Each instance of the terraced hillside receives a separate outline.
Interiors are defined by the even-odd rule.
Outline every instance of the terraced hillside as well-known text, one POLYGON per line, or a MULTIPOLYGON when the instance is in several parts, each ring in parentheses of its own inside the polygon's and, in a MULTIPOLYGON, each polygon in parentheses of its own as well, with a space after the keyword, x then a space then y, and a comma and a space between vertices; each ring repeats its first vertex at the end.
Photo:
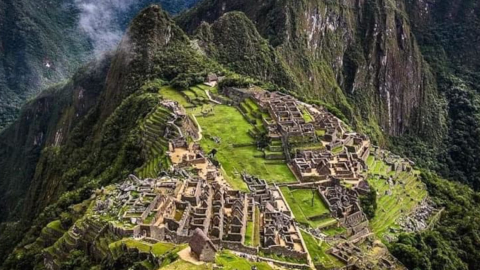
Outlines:
POLYGON ((143 124, 140 127, 142 134, 143 155, 144 155, 146 162, 142 167, 137 170, 138 176, 142 178, 155 177, 161 172, 162 168, 164 169, 168 167, 169 161, 166 157, 166 152, 168 149, 168 139, 173 137, 178 134, 178 131, 172 124, 167 123, 174 120, 169 110, 159 105, 145 120, 143 124))
POLYGON ((377 203, 378 207, 375 213, 375 217, 371 221, 371 226, 374 233, 383 240, 386 236, 392 233, 395 228, 399 228, 396 222, 402 217, 408 216, 420 202, 426 198, 428 194, 425 185, 419 180, 419 172, 415 171, 407 172, 397 172, 391 170, 391 166, 386 164, 383 160, 371 156, 368 160, 369 172, 371 176, 368 182, 374 187, 377 192, 377 203))

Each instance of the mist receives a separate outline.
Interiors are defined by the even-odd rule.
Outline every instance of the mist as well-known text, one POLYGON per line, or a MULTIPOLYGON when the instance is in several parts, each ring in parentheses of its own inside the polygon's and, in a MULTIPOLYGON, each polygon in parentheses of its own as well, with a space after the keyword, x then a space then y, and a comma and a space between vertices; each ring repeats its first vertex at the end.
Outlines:
POLYGON ((133 8, 138 7, 140 1, 136 0, 74 0, 74 2, 79 11, 79 28, 86 33, 92 44, 95 56, 100 56, 116 47, 124 34, 124 26, 122 21, 130 12, 133 8))

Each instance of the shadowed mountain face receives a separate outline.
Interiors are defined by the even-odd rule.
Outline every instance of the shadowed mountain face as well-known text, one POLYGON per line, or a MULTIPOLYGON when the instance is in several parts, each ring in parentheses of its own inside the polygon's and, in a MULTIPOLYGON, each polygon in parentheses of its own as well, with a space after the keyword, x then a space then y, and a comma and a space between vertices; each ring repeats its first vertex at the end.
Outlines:
POLYGON ((98 56, 109 50, 114 49, 131 19, 143 8, 152 3, 159 3, 163 5, 164 9, 172 13, 176 13, 193 5, 196 0, 163 0, 159 1, 147 0, 136 1, 130 0, 101 1, 81 0, 58 0, 50 1, 42 0, 38 1, 24 0, 0 0, 0 130, 15 119, 21 107, 27 99, 37 94, 42 88, 56 83, 70 76, 81 64, 98 56))

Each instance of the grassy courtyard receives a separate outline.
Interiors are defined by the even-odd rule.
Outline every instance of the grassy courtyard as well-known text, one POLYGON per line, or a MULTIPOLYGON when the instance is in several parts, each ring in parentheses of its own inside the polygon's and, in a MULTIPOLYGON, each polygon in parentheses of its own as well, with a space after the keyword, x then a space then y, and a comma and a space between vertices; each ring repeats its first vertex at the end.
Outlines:
POLYGON ((207 153, 213 149, 218 151, 216 156, 218 160, 222 165, 226 172, 228 180, 233 187, 243 190, 248 190, 240 176, 243 171, 264 179, 271 183, 275 182, 282 183, 296 182, 295 178, 285 163, 270 163, 262 157, 262 151, 258 151, 255 145, 255 139, 250 136, 247 132, 254 127, 245 120, 241 113, 236 108, 224 105, 218 105, 213 108, 213 113, 206 117, 196 117, 202 129, 203 138, 201 142, 201 146, 207 153), (221 142, 217 144, 212 138, 215 137, 220 138, 221 142))
POLYGON ((281 190, 297 221, 303 224, 308 225, 315 228, 322 227, 326 225, 330 225, 336 221, 332 218, 327 218, 316 220, 309 220, 309 218, 329 213, 329 210, 325 204, 324 204, 319 195, 316 191, 312 192, 311 190, 305 189, 291 189, 287 187, 280 187, 281 190))

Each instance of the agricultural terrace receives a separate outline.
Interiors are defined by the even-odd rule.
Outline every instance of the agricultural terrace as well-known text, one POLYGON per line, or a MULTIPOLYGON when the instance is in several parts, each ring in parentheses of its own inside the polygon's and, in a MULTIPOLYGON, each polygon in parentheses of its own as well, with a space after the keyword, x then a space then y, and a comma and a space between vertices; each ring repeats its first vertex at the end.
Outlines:
POLYGON ((336 223, 336 220, 330 216, 329 210, 320 197, 316 190, 313 191, 309 189, 292 189, 288 187, 281 187, 280 189, 287 202, 291 209, 297 221, 305 225, 310 226, 314 228, 322 228, 336 223))
POLYGON ((423 184, 417 177, 418 173, 414 171, 412 172, 389 172, 389 166, 383 161, 370 156, 367 161, 367 163, 370 169, 369 173, 371 176, 367 182, 377 190, 377 209, 375 213, 375 217, 371 220, 370 224, 373 231, 376 235, 382 239, 388 233, 389 229, 398 227, 396 221, 402 216, 407 216, 428 194, 423 184), (390 185, 387 179, 392 176, 393 185, 390 185))
MULTIPOLYGON (((220 266, 221 269, 230 270, 251 270, 254 266, 259 270, 269 270, 273 269, 271 266, 264 262, 252 262, 238 256, 228 251, 222 251, 217 254, 215 263, 220 266)), ((167 266, 160 268, 163 270, 205 270, 212 269, 212 264, 204 264, 196 265, 180 259, 172 263, 167 266)))
POLYGON ((110 244, 109 247, 112 251, 117 249, 123 244, 124 244, 129 248, 134 248, 138 250, 140 252, 148 253, 150 252, 155 255, 159 257, 175 249, 175 245, 171 243, 166 243, 160 242, 153 244, 138 240, 130 239, 131 238, 126 238, 119 241, 110 244))

